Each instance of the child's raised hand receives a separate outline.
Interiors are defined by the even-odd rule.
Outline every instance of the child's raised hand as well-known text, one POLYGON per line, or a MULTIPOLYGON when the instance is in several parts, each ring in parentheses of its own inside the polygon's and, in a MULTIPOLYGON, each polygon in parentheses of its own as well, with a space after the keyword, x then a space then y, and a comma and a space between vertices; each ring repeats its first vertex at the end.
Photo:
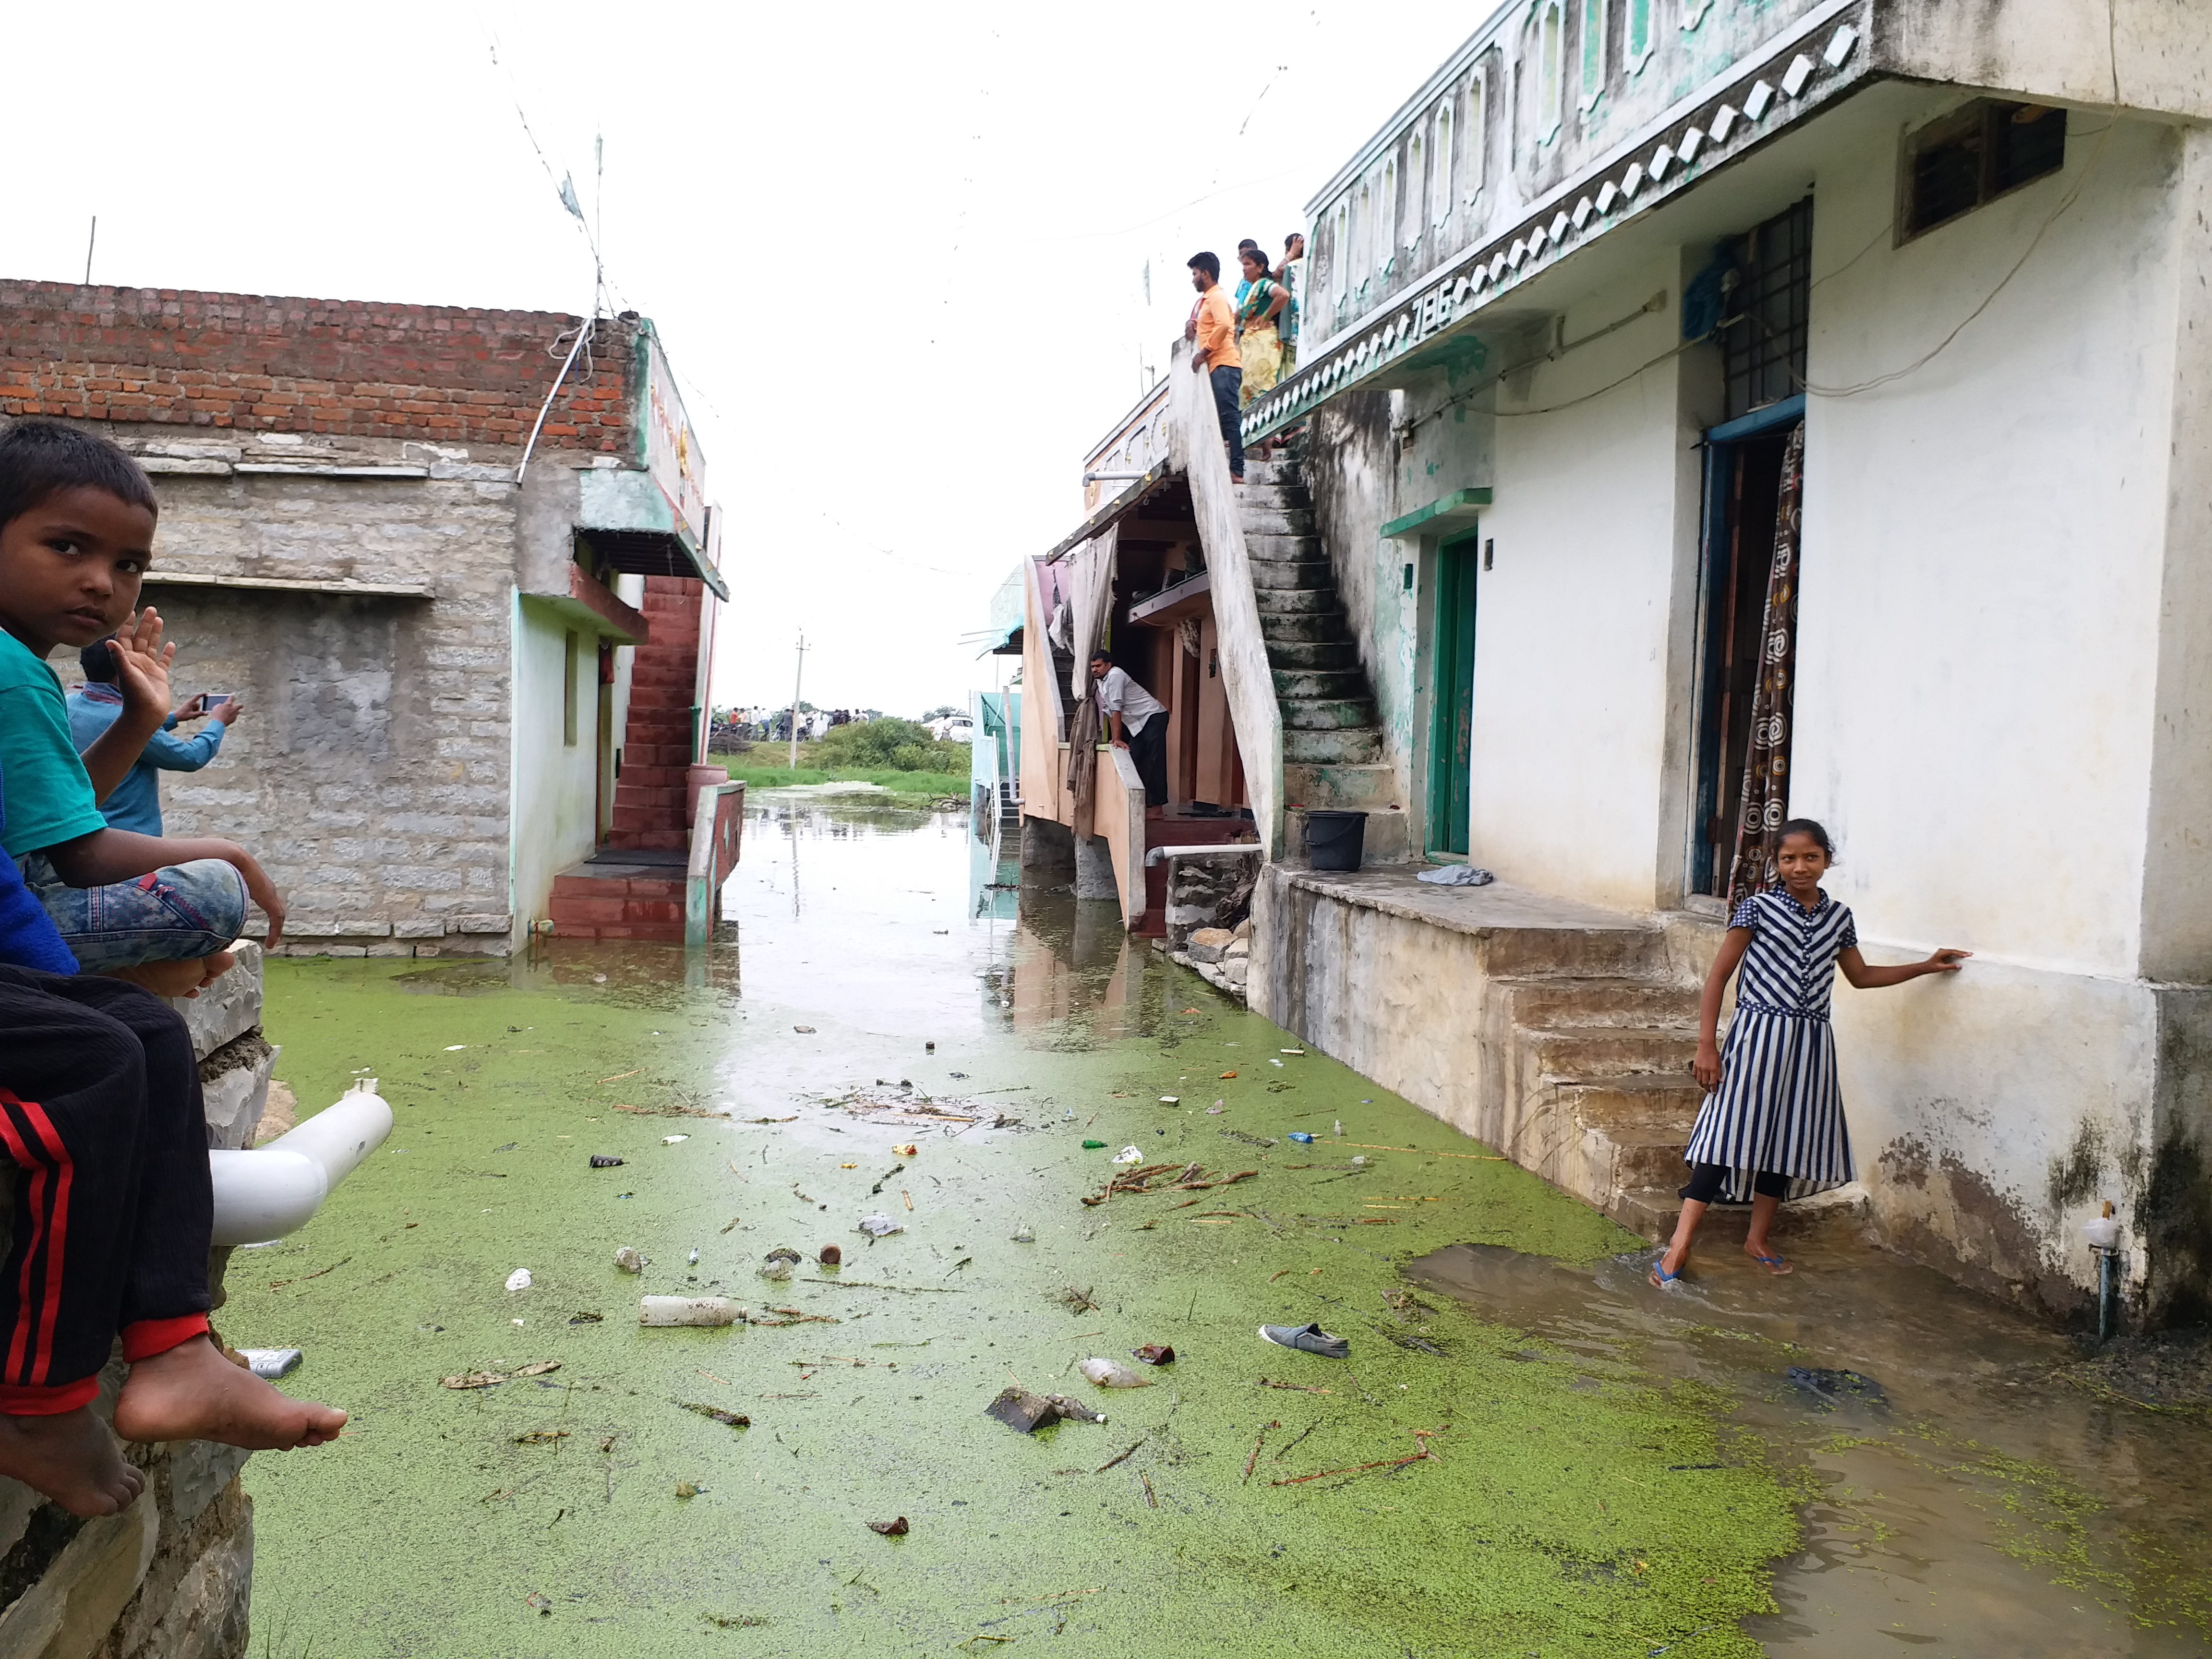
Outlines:
POLYGON ((1970 951, 1948 948, 1938 950, 1930 956, 1923 965, 1924 971, 1934 973, 1954 973, 1960 970, 1965 960, 1973 954, 1970 951))
POLYGON ((169 714, 170 682, 168 667, 177 650, 174 644, 162 645, 163 624, 156 611, 150 605, 127 618, 108 645, 118 670, 118 684, 124 699, 126 716, 151 717, 158 726, 169 714))

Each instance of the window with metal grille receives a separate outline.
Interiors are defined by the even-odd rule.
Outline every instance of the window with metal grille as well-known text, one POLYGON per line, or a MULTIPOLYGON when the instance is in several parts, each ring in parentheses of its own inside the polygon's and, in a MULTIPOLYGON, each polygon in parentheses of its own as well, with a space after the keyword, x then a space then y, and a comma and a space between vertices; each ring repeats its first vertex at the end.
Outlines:
POLYGON ((1905 241, 1946 223, 2008 191, 2062 168, 2068 126, 2063 109, 1998 100, 1978 100, 1920 131, 1906 144, 1902 168, 1899 240, 1905 241))
POLYGON ((1806 370, 1813 201, 1809 197, 1744 235, 1730 250, 1736 269, 1719 331, 1724 354, 1727 417, 1730 420, 1802 392, 1806 370))

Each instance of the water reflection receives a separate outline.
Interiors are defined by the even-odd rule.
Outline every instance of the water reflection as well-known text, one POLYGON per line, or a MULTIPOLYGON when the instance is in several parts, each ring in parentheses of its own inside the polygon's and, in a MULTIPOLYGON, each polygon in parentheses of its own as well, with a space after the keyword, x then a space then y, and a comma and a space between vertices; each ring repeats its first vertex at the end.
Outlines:
POLYGON ((1648 1370, 1717 1389, 1736 1401, 1735 1420, 1772 1449, 1776 1462, 1808 1469, 1819 1494, 1805 1510, 1805 1548, 1777 1571, 1778 1614, 1746 1622, 1767 1654, 1859 1659, 1891 1642, 1951 1655, 2176 1656, 2203 1654, 2212 1615, 2212 1427, 2191 1414, 2153 1413, 2098 1400, 2066 1380, 2071 1344, 1923 1268, 1839 1236, 1794 1247, 1800 1271, 1785 1280, 1768 1279, 1716 1247, 1686 1294, 1650 1291, 1642 1255, 1580 1268, 1487 1246, 1455 1246, 1409 1264, 1409 1277, 1562 1349, 1589 1376, 1648 1370), (1875 1381, 1879 1392, 1830 1388, 1799 1373, 1849 1369, 1875 1381))

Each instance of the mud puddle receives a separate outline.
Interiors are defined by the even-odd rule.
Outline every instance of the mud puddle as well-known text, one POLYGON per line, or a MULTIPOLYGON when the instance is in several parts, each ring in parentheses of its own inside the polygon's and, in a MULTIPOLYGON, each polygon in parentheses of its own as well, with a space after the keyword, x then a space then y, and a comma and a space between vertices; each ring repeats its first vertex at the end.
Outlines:
MULTIPOLYGON (((1409 1279, 1575 1358, 1597 1376, 1625 1365, 1669 1373, 1724 1397, 1776 1466, 1802 1481, 1804 1548, 1778 1565, 1772 1591, 1782 1611, 1743 1623, 1766 1654, 1856 1659, 1894 1649, 1942 1656, 2179 1656, 2203 1654, 2212 1636, 2212 1425, 2203 1412, 2146 1410, 2085 1389, 2074 1344, 1917 1267, 1838 1233, 1790 1243, 1799 1271, 1778 1280, 1756 1270, 1731 1246, 1710 1247, 1693 1261, 1694 1280, 1663 1295, 1645 1282, 1646 1252, 1577 1267, 1494 1247, 1455 1245, 1407 1264, 1409 1279)), ((1688 1484, 1714 1473, 1686 1467, 1670 1474, 1688 1484)))

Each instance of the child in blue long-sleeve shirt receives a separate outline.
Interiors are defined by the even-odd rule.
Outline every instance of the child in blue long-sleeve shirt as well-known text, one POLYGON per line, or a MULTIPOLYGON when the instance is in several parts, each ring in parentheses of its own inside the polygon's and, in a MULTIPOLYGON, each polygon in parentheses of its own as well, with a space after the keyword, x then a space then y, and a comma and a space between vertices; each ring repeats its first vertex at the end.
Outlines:
MULTIPOLYGON (((163 835, 159 775, 164 771, 196 772, 209 764, 218 752, 229 725, 242 710, 234 696, 210 710, 204 695, 191 698, 173 710, 150 737, 130 771, 98 805, 110 828, 158 837, 163 835), (180 720, 202 718, 208 722, 198 733, 186 738, 172 735, 180 720)), ((114 658, 105 638, 84 647, 79 656, 85 683, 68 694, 67 710, 72 740, 81 755, 104 736, 125 710, 114 658)))

